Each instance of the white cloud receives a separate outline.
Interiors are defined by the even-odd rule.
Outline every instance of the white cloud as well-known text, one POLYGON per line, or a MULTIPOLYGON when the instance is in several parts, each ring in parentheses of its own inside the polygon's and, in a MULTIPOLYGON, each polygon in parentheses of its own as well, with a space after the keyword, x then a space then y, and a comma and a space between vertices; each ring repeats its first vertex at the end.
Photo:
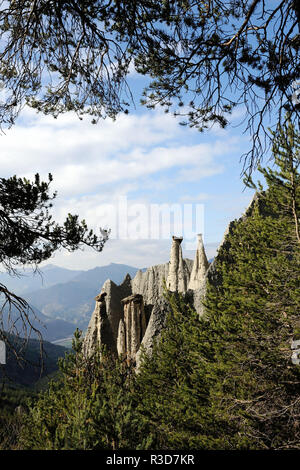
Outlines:
POLYGON ((110 184, 114 185, 130 181, 135 182, 143 179, 142 186, 146 183, 145 178, 175 168, 179 178, 198 179, 221 172, 223 167, 215 162, 215 157, 224 153, 224 146, 221 142, 193 144, 192 140, 196 131, 182 131, 173 117, 158 112, 148 113, 143 115, 121 116, 114 122, 108 119, 95 126, 91 125, 88 120, 82 121, 72 114, 62 115, 56 121, 50 116, 37 115, 31 110, 26 109, 21 122, 0 138, 1 154, 0 166, 2 176, 16 175, 31 177, 38 171, 44 178, 50 171, 54 176, 53 186, 65 197, 95 192, 104 185, 110 184), (191 144, 187 144, 190 138, 191 144))
MULTIPOLYGON (((224 172, 224 167, 219 161, 221 157, 237 148, 239 141, 230 139, 228 134, 222 134, 222 140, 214 138, 207 141, 194 129, 182 129, 173 117, 158 111, 146 112, 140 115, 122 115, 114 122, 109 119, 92 126, 88 118, 82 121, 72 114, 65 114, 56 119, 38 114, 28 108, 23 111, 22 118, 10 131, 0 137, 0 173, 3 178, 15 174, 32 178, 37 171, 45 179, 50 172, 54 177, 51 189, 59 191, 54 210, 54 217, 61 222, 68 212, 77 213, 93 227, 104 224, 103 208, 108 204, 115 204, 119 197, 123 195, 130 196, 131 203, 152 203, 145 200, 142 191, 147 189, 151 197, 151 188, 158 193, 166 189, 170 202, 194 202, 209 199, 208 193, 199 193, 196 198, 181 192, 179 183, 198 180, 224 172)), ((141 266, 152 262, 158 263, 165 256, 165 248, 170 243, 165 240, 125 241, 111 240, 100 255, 88 251, 75 253, 70 256, 64 252, 57 254, 55 259, 62 265, 78 267, 81 262, 84 268, 111 262, 121 262, 141 266)), ((112 226, 108 217, 106 226, 112 226)))

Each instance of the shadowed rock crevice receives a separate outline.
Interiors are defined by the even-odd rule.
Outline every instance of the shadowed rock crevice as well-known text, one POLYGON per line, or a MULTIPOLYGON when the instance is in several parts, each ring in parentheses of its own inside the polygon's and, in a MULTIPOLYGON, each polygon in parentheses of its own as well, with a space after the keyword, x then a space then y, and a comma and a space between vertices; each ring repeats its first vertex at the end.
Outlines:
POLYGON ((130 360, 134 360, 139 349, 146 330, 146 315, 145 317, 143 298, 141 294, 134 294, 127 297, 122 300, 123 310, 123 318, 119 321, 119 326, 117 342, 117 347, 119 356, 125 356, 130 360))

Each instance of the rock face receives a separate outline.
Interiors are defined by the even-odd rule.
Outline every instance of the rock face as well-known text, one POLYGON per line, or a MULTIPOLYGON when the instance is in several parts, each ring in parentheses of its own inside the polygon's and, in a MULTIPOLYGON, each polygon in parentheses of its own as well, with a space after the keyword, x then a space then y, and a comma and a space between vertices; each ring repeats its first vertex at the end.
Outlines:
POLYGON ((134 362, 139 365, 142 349, 145 349, 147 353, 151 353, 154 338, 158 337, 164 326, 169 306, 163 295, 165 287, 172 292, 179 292, 187 295, 197 312, 201 315, 205 278, 208 264, 203 245, 202 236, 199 235, 197 249, 194 262, 188 259, 183 259, 181 246, 182 238, 178 237, 173 237, 170 256, 170 262, 150 267, 144 272, 139 270, 133 280, 128 274, 120 286, 108 279, 104 284, 100 293, 95 299, 96 305, 89 324, 84 341, 84 350, 88 355, 99 346, 106 346, 109 350, 134 362))
POLYGON ((119 323, 119 328, 117 342, 118 355, 127 356, 127 359, 135 360, 136 354, 139 349, 146 330, 146 320, 143 301, 143 296, 139 294, 135 294, 125 298, 122 300, 124 316, 121 319, 119 323))
POLYGON ((182 254, 181 243, 183 239, 182 237, 178 237, 172 236, 173 240, 171 250, 169 267, 167 279, 167 287, 169 291, 176 292, 186 292, 188 283, 189 273, 184 264, 182 254))
POLYGON ((138 351, 136 355, 136 364, 138 369, 140 364, 142 351, 144 349, 147 353, 151 355, 155 339, 158 338, 165 325, 166 321, 167 314, 170 310, 170 307, 167 301, 163 297, 159 297, 153 307, 151 315, 141 345, 142 346, 138 351))
POLYGON ((112 335, 111 325, 108 318, 107 314, 107 310, 105 298, 108 293, 104 292, 95 297, 96 303, 95 309, 91 318, 88 329, 88 334, 85 336, 84 347, 85 352, 93 350, 96 346, 105 345, 110 348, 113 346, 111 341, 112 335))
POLYGON ((112 281, 108 279, 103 286, 100 294, 95 298, 96 302, 95 308, 88 326, 83 345, 84 351, 88 354, 96 348, 100 346, 105 346, 114 353, 117 353, 117 342, 119 326, 119 322, 123 316, 123 307, 121 301, 123 298, 132 294, 131 287, 131 279, 128 273, 122 283, 123 284, 117 285, 112 281))

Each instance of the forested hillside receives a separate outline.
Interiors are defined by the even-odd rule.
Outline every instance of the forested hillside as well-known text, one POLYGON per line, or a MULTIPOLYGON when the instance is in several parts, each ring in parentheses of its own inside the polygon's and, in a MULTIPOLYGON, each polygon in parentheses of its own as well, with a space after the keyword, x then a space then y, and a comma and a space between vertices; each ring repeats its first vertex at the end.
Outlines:
MULTIPOLYGON (((113 456, 105 464, 114 464, 120 450, 148 450, 157 455, 219 450, 232 451, 267 450, 267 459, 283 450, 285 467, 287 450, 300 450, 300 137, 300 2, 295 0, 203 0, 108 0, 53 2, 42 0, 0 0, 0 138, 0 450, 109 450, 113 456), (192 249, 199 231, 194 262, 182 257, 181 241, 188 252, 192 249), (137 273, 130 265, 150 267, 133 280, 124 275, 137 273), (170 262, 165 262, 165 245, 172 238, 170 262), (73 334, 73 345, 66 351, 44 340, 69 345, 73 334), (41 284, 42 265, 57 262, 62 268, 48 266, 41 284), (43 370, 40 359, 43 347, 46 353, 43 370), (209 265, 204 247, 214 259, 209 265), (228 226, 218 251, 214 251, 225 230, 228 226), (13 382, 3 384, 4 372, 13 382)), ((148 462, 133 459, 117 461, 135 468, 148 462)), ((242 453, 243 467, 249 461, 242 453)))
POLYGON ((125 358, 117 359, 103 352, 87 358, 81 353, 82 339, 77 332, 74 345, 75 352, 59 363, 62 373, 61 382, 54 383, 29 410, 19 438, 18 447, 28 449, 295 449, 300 449, 300 402, 299 397, 300 367, 291 362, 291 341, 299 336, 299 289, 300 255, 299 218, 300 209, 299 136, 291 125, 286 125, 274 136, 273 151, 276 167, 260 168, 263 183, 248 182, 258 191, 245 216, 231 223, 230 229, 209 272, 205 302, 205 314, 200 319, 180 295, 165 293, 173 307, 166 326, 156 343, 151 357, 145 355, 138 374, 125 358))
POLYGON ((26 340, 11 334, 7 336, 13 348, 7 350, 6 359, 6 364, 0 366, 0 449, 14 449, 19 438, 19 434, 24 420, 24 415, 27 410, 27 403, 28 399, 37 399, 38 395, 37 391, 48 387, 49 380, 51 380, 58 375, 58 358, 64 356, 67 349, 63 347, 54 345, 45 341, 41 344, 40 340, 34 339, 30 339, 26 340))

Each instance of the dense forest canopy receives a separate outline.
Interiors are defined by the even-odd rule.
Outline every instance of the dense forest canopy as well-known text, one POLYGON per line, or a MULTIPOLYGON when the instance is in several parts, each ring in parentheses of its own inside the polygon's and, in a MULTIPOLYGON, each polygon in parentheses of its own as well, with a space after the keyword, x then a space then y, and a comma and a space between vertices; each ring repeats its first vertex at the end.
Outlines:
POLYGON ((246 109, 244 128, 248 129, 253 138, 249 161, 250 166, 261 157, 269 140, 267 129, 270 119, 273 125, 283 120, 283 111, 290 110, 293 120, 299 119, 298 93, 299 65, 299 25, 300 17, 298 1, 290 0, 267 2, 263 0, 214 0, 196 2, 188 0, 122 0, 74 1, 15 0, 1 2, 0 21, 0 59, 1 63, 0 78, 5 89, 4 98, 0 106, 0 120, 2 127, 12 125, 25 103, 43 112, 55 115, 72 109, 80 115, 90 114, 94 122, 105 116, 115 117, 120 111, 128 112, 133 94, 127 80, 132 66, 140 73, 151 77, 151 83, 144 91, 143 103, 150 108, 160 105, 166 110, 183 116, 182 124, 188 124, 201 130, 216 122, 224 128, 230 119, 230 112, 239 105, 246 109))

